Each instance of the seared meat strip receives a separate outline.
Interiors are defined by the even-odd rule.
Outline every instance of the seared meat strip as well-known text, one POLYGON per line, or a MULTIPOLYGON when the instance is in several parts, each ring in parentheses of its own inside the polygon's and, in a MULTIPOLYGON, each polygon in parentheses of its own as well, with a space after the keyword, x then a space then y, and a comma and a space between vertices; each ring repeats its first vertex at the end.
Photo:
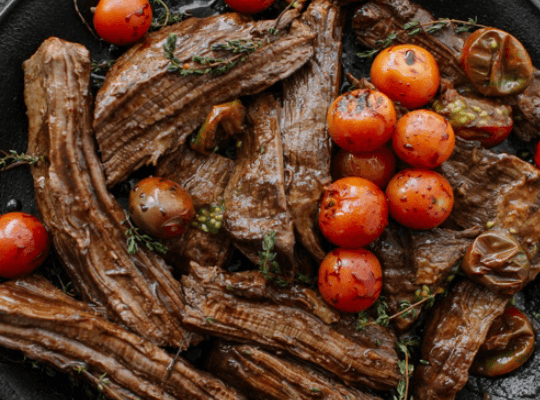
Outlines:
POLYGON ((276 232, 275 248, 282 265, 292 266, 294 262, 294 234, 292 220, 287 205, 284 186, 283 155, 279 122, 281 109, 278 101, 268 92, 256 98, 248 108, 248 117, 252 122, 252 127, 247 129, 242 140, 242 146, 237 157, 235 168, 225 190, 225 202, 224 227, 235 245, 254 263, 258 264, 264 236, 271 231, 276 232))
MULTIPOLYGON (((191 195, 195 208, 199 210, 203 207, 221 206, 225 189, 234 165, 232 160, 214 153, 206 156, 193 151, 186 146, 183 147, 160 160, 156 169, 156 175, 169 179, 178 183, 191 195)), ((185 270, 189 267, 189 261, 194 261, 203 266, 216 266, 220 267, 229 259, 230 251, 230 240, 223 230, 215 234, 192 227, 181 237, 166 241, 169 250, 165 256, 166 260, 177 268, 185 270)))
POLYGON ((134 170, 145 164, 155 164, 160 156, 178 148, 192 131, 203 122, 213 106, 233 100, 240 96, 258 93, 297 70, 313 55, 312 41, 315 35, 305 25, 294 20, 289 28, 282 27, 277 35, 270 35, 268 29, 274 26, 275 21, 252 21, 238 14, 226 14, 202 19, 192 18, 148 35, 144 41, 130 48, 112 67, 96 99, 94 124, 108 185, 111 186, 125 178, 134 170), (182 76, 177 72, 168 72, 169 61, 165 56, 163 47, 171 33, 177 35, 175 54, 181 65, 188 64, 200 68, 191 61, 194 56, 207 56, 215 58, 229 57, 222 51, 212 51, 210 46, 234 40, 262 40, 265 44, 254 53, 227 73, 219 76, 210 74, 182 76))
POLYGON ((317 229, 318 204, 325 187, 330 183, 331 142, 326 129, 326 119, 327 111, 334 98, 338 96, 341 82, 341 62, 343 21, 339 7, 335 5, 329 0, 314 0, 302 17, 302 21, 318 33, 315 43, 315 55, 304 67, 284 82, 283 116, 282 129, 287 201, 293 218, 296 234, 301 244, 319 261, 325 256, 317 229))
POLYGON ((230 382, 237 388, 254 400, 278 400, 287 399, 304 400, 315 399, 338 400, 382 400, 379 398, 362 392, 352 387, 348 387, 310 367, 305 364, 279 357, 254 346, 231 344, 220 342, 213 348, 208 364, 210 371, 225 381, 230 382))
POLYGON ((388 389, 397 385, 401 377, 397 366, 398 360, 395 348, 395 337, 390 330, 377 326, 369 326, 364 332, 354 332, 354 326, 329 326, 313 315, 299 308, 242 298, 233 294, 234 287, 224 288, 216 282, 222 281, 228 273, 192 265, 191 274, 182 278, 186 303, 184 323, 192 329, 230 340, 255 343, 266 348, 283 351, 301 359, 312 362, 334 374, 345 381, 355 385, 365 385, 378 389, 388 389))
POLYGON ((25 79, 25 97, 29 121, 29 140, 28 153, 44 155, 47 161, 38 163, 32 167, 38 209, 51 235, 54 246, 63 264, 84 300, 105 307, 110 318, 120 322, 145 338, 157 344, 186 347, 190 344, 180 323, 182 310, 184 306, 179 282, 172 277, 170 269, 160 257, 142 248, 134 255, 128 254, 126 241, 123 210, 108 191, 95 147, 91 123, 91 98, 89 86, 91 63, 88 51, 82 46, 51 37, 43 43, 35 54, 24 63, 25 79))
MULTIPOLYGON (((482 230, 474 228, 460 232, 443 229, 434 229, 426 231, 412 231, 402 228, 392 221, 381 236, 370 248, 377 256, 383 268, 383 294, 386 298, 391 315, 401 311, 400 304, 406 301, 415 303, 415 293, 422 290, 424 285, 428 286, 433 294, 445 288, 457 262, 462 258, 473 239, 482 230)), ((407 317, 394 319, 395 326, 401 330, 407 330, 419 316, 419 313, 407 317)), ((423 307, 422 305, 416 308, 419 312, 423 307)))
POLYGON ((150 342, 105 319, 89 306, 68 296, 38 275, 0 284, 0 345, 21 351, 31 359, 49 364, 75 376, 82 376, 101 389, 105 395, 113 399, 147 400, 200 399, 208 400, 221 399, 239 400, 245 398, 207 373, 198 371, 180 357, 175 358, 150 342))
POLYGON ((469 281, 465 280, 457 284, 450 295, 438 304, 434 310, 428 322, 422 346, 421 358, 429 363, 420 365, 416 370, 414 388, 414 398, 418 400, 451 400, 455 398, 456 393, 462 389, 468 379, 468 371, 477 352, 484 342, 490 327, 494 320, 503 313, 510 298, 494 294, 486 288, 469 281))

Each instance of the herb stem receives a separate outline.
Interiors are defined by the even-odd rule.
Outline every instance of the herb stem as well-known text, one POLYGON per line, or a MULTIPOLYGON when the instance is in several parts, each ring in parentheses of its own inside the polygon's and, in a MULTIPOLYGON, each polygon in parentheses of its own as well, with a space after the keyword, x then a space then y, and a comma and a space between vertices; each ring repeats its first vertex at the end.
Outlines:
POLYGON ((165 10, 165 15, 164 22, 159 25, 160 27, 164 27, 168 25, 169 20, 170 16, 170 12, 169 7, 165 4, 163 0, 153 0, 153 2, 158 4, 162 6, 165 10))
POLYGON ((405 372, 406 370, 405 377, 405 394, 404 398, 405 400, 408 399, 409 381, 410 380, 409 375, 409 355, 407 351, 405 353, 405 372))
POLYGON ((73 0, 74 7, 77 14, 84 25, 91 33, 95 39, 100 39, 98 36, 82 15, 79 9, 78 5, 77 0, 73 0))
MULTIPOLYGON (((428 296, 417 302, 411 305, 397 313, 389 317, 388 316, 388 320, 391 320, 396 318, 411 311, 414 308, 423 304, 427 302, 435 297, 434 295, 428 295, 428 296)), ((374 323, 369 323, 372 324, 374 323)))

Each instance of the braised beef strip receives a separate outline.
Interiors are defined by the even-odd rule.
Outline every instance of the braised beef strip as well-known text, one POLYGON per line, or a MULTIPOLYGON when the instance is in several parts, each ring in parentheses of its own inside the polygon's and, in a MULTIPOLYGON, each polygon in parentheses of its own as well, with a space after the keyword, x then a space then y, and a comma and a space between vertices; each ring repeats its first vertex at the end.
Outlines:
POLYGON ((382 400, 378 397, 363 393, 353 387, 349 387, 325 375, 305 364, 280 357, 254 346, 233 344, 220 342, 214 347, 208 361, 208 366, 211 372, 225 381, 230 383, 243 393, 247 393, 252 400, 276 400, 289 399, 304 400, 315 399, 338 400, 382 400))
POLYGON ((160 257, 142 248, 134 255, 128 255, 123 211, 114 198, 107 190, 101 166, 96 151, 91 124, 91 98, 89 86, 91 62, 88 51, 82 46, 51 37, 44 42, 32 57, 24 63, 25 79, 25 97, 29 121, 29 153, 43 155, 47 161, 38 163, 32 167, 38 209, 51 236, 56 252, 84 300, 105 307, 109 317, 123 324, 145 338, 159 345, 188 347, 190 341, 180 323, 184 306, 180 285, 170 274, 170 269, 160 257))
POLYGON ((306 65, 283 83, 284 91, 282 130, 287 201, 292 215, 298 240, 319 262, 325 255, 317 229, 318 204, 325 187, 330 183, 331 142, 326 129, 326 113, 333 99, 338 96, 341 82, 341 62, 343 21, 340 9, 329 0, 313 0, 303 15, 301 20, 318 34, 315 43, 315 55, 306 65))
POLYGON ((194 330, 226 339, 257 344, 265 348, 282 351, 299 358, 313 363, 353 385, 364 385, 378 389, 388 389, 396 386, 401 378, 397 365, 398 359, 395 348, 395 337, 390 330, 377 326, 370 326, 363 332, 354 332, 354 326, 346 325, 329 326, 313 315, 295 306, 278 305, 265 301, 252 300, 234 295, 234 286, 222 287, 218 282, 223 281, 229 273, 192 265, 191 274, 182 278, 184 293, 187 305, 185 311, 184 324, 194 330))
POLYGON ((185 139, 197 126, 201 125, 213 106, 233 100, 240 96, 258 93, 291 74, 303 65, 313 54, 312 40, 315 34, 299 21, 293 20, 289 28, 283 26, 275 36, 267 31, 275 25, 275 21, 253 21, 238 14, 226 14, 202 19, 192 18, 150 34, 144 41, 132 47, 121 56, 109 72, 105 81, 96 98, 94 125, 107 180, 107 185, 111 186, 125 178, 134 170, 145 164, 155 164, 160 156, 176 149, 184 143, 185 139), (168 71, 169 60, 165 58, 163 46, 172 32, 177 35, 175 55, 182 64, 203 68, 191 62, 194 56, 229 57, 222 51, 211 51, 211 45, 233 40, 262 40, 264 45, 244 61, 239 63, 227 73, 219 76, 210 74, 182 76, 178 73, 168 71))
MULTIPOLYGON (((214 153, 207 156, 196 152, 183 145, 181 148, 160 160, 155 171, 156 175, 169 179, 178 183, 191 195, 196 211, 213 206, 221 206, 223 202, 223 194, 234 165, 232 160, 214 153)), ((168 262, 177 268, 184 270, 189 267, 189 261, 194 261, 201 265, 221 267, 229 258, 231 251, 230 240, 222 228, 218 233, 205 232, 200 229, 192 227, 180 237, 167 241, 168 251, 165 257, 168 262)))
POLYGON ((198 371, 181 357, 176 358, 150 342, 107 320, 86 304, 75 300, 56 288, 42 277, 36 275, 0 284, 0 345, 21 351, 32 360, 46 363, 74 376, 84 378, 100 388, 103 394, 112 399, 146 400, 201 399, 207 400, 222 399, 239 400, 245 398, 208 373, 198 371))
POLYGON ((418 400, 453 400, 457 392, 461 390, 468 380, 468 371, 477 352, 484 342, 490 327, 494 320, 503 313, 510 297, 494 294, 489 289, 464 279, 456 285, 450 295, 442 301, 433 311, 427 324, 420 357, 428 364, 420 364, 417 368, 413 385, 414 391, 414 398, 418 400))
POLYGON ((264 237, 272 231, 276 233, 275 250, 278 254, 281 265, 294 266, 294 237, 293 224, 285 196, 283 162, 283 153, 281 140, 280 119, 281 107, 272 94, 266 93, 257 97, 248 108, 248 119, 252 121, 251 127, 247 129, 242 139, 242 145, 238 153, 235 166, 224 193, 224 227, 235 245, 253 262, 257 265, 260 259, 259 255, 264 237))

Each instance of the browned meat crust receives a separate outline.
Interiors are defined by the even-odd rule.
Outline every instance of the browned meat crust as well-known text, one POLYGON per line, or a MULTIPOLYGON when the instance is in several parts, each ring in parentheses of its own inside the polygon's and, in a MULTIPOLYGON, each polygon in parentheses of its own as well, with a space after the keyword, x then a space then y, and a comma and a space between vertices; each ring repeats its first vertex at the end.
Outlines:
POLYGON ((156 344, 187 347, 189 343, 180 322, 183 306, 180 285, 170 274, 170 268, 156 255, 141 249, 134 256, 127 253, 123 211, 106 188, 104 178, 96 152, 91 125, 91 99, 89 85, 91 63, 89 53, 83 46, 52 38, 44 42, 32 58, 25 62, 25 101, 28 109, 29 125, 29 153, 45 155, 46 162, 40 162, 32 168, 35 186, 37 206, 50 233, 56 250, 74 284, 85 300, 105 307, 109 317, 121 323, 156 344))
POLYGON ((213 373, 225 381, 230 382, 237 388, 254 400, 279 400, 286 399, 305 400, 314 399, 337 400, 382 400, 378 397, 364 393, 352 387, 348 387, 305 364, 276 356, 257 347, 248 345, 236 345, 219 342, 214 348, 207 365, 213 373))
POLYGON ((94 124, 108 185, 111 186, 125 178, 134 170, 145 164, 154 164, 160 156, 178 148, 195 128, 202 123, 214 105, 234 100, 239 96, 258 93, 291 74, 303 65, 313 54, 312 42, 314 35, 305 25, 294 20, 290 27, 281 29, 277 35, 268 35, 268 29, 274 25, 274 21, 251 21, 234 13, 201 19, 192 18, 149 35, 146 40, 128 50, 111 69, 96 99, 94 124), (234 39, 263 39, 270 38, 270 42, 225 74, 217 77, 210 75, 192 75, 185 77, 167 71, 168 60, 164 56, 163 46, 171 32, 178 36, 176 56, 182 64, 191 62, 192 56, 209 56, 222 59, 223 54, 209 50, 212 45, 234 39))
POLYGON ((105 319, 87 305, 71 298, 42 278, 36 275, 0 284, 0 345, 21 351, 33 360, 46 363, 77 377, 81 376, 90 381, 111 399, 135 399, 158 400, 189 399, 212 400, 217 399, 240 400, 244 397, 207 373, 198 371, 180 357, 173 361, 173 357, 152 343, 105 319))
POLYGON ((192 265, 191 274, 182 278, 186 304, 184 323, 192 329, 230 340, 255 343, 267 348, 284 351, 301 359, 312 362, 332 373, 347 382, 356 385, 365 385, 378 389, 388 389, 396 386, 401 378, 397 365, 398 359, 395 348, 395 338, 388 329, 377 326, 370 326, 363 332, 354 332, 354 328, 348 326, 342 329, 325 324, 318 318, 298 308, 241 298, 232 294, 232 287, 223 288, 215 282, 222 280, 227 273, 192 265))
POLYGON ((246 130, 233 172, 225 191, 225 228, 235 245, 256 265, 260 261, 259 253, 262 249, 261 245, 265 235, 272 231, 276 232, 275 248, 282 266, 289 265, 288 272, 292 272, 294 260, 294 235, 292 219, 287 206, 284 185, 283 156, 280 125, 279 126, 281 108, 278 101, 269 93, 258 96, 248 109, 248 117, 252 122, 252 127, 246 130))
POLYGON ((462 389, 468 379, 468 371, 479 349, 486 339, 490 326, 497 317, 503 313, 509 298, 494 294, 487 289, 470 281, 464 280, 457 285, 449 296, 436 307, 428 322, 422 346, 421 358, 429 363, 419 366, 415 375, 414 398, 418 400, 452 400, 458 391, 462 389))
POLYGON ((341 79, 341 62, 343 21, 339 7, 328 0, 317 0, 312 2, 302 17, 303 22, 318 33, 315 43, 316 52, 313 58, 300 70, 284 82, 284 100, 282 128, 287 201, 293 218, 296 234, 300 243, 319 261, 325 256, 317 229, 318 204, 325 187, 331 182, 330 170, 331 152, 331 142, 326 129, 326 118, 327 110, 334 98, 338 96, 341 79))

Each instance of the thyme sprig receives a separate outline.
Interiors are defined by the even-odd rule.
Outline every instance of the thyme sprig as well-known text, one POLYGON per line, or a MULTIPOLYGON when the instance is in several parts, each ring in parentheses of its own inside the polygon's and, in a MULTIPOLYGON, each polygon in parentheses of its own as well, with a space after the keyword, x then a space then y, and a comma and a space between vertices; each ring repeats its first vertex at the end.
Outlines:
POLYGON ((466 32, 474 28, 487 26, 478 23, 477 17, 473 18, 470 18, 466 21, 454 19, 444 18, 423 23, 417 20, 414 20, 404 24, 400 30, 389 33, 386 38, 378 40, 375 43, 376 48, 357 53, 357 57, 365 59, 371 59, 382 50, 392 45, 400 33, 407 33, 409 37, 415 36, 423 32, 429 34, 433 34, 438 32, 452 24, 457 24, 454 29, 455 33, 459 33, 466 32))
POLYGON ((164 9, 164 12, 156 18, 153 18, 150 28, 152 30, 157 30, 161 28, 175 23, 180 22, 189 17, 188 15, 181 12, 173 13, 172 14, 170 10, 163 0, 152 0, 152 4, 160 6, 164 9))
POLYGON ((409 348, 418 344, 416 340, 410 338, 406 338, 405 340, 396 342, 396 345, 399 351, 404 355, 404 359, 398 362, 398 367, 400 372, 404 377, 404 379, 399 381, 397 388, 398 397, 394 396, 393 400, 408 400, 408 395, 409 389, 410 377, 414 371, 414 365, 410 364, 410 360, 411 356, 409 348))
POLYGON ((11 150, 8 152, 0 150, 0 172, 6 171, 22 165, 33 165, 40 161, 44 161, 45 159, 43 155, 28 155, 24 153, 19 153, 15 150, 11 150))
POLYGON ((166 254, 168 250, 167 246, 163 244, 161 240, 153 238, 150 236, 141 232, 141 230, 134 225, 129 214, 125 211, 125 218, 122 222, 122 225, 126 225, 127 227, 125 234, 127 237, 128 254, 134 254, 138 251, 139 247, 139 243, 144 244, 148 250, 156 252, 162 254, 166 254))
POLYGON ((288 282, 278 277, 281 273, 281 268, 276 260, 277 254, 274 250, 274 248, 276 241, 276 232, 272 230, 264 235, 262 246, 263 250, 259 252, 260 261, 259 262, 259 270, 267 280, 276 282, 279 285, 283 287, 288 285, 288 282))

